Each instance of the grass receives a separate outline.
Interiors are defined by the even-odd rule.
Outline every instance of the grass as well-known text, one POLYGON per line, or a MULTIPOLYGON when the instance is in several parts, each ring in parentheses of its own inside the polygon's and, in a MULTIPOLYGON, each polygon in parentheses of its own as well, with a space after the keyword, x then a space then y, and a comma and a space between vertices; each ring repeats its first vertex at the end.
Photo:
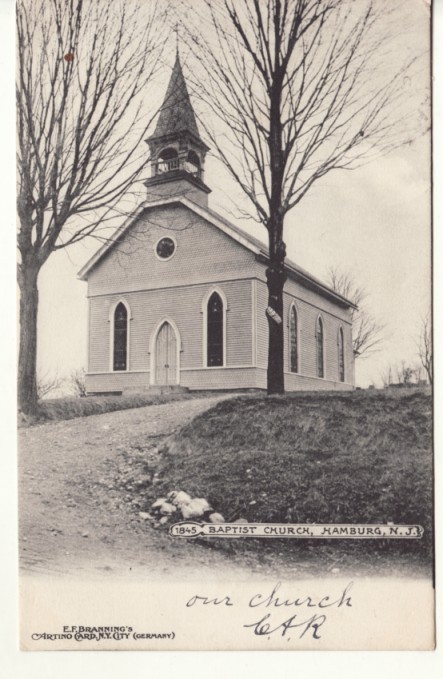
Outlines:
POLYGON ((71 397, 43 400, 39 402, 37 416, 31 421, 27 420, 25 424, 41 423, 47 421, 58 421, 122 410, 136 408, 192 398, 196 397, 197 393, 183 393, 169 394, 137 394, 125 396, 114 395, 110 396, 104 395, 83 397, 71 397))
MULTIPOLYGON (((196 418, 178 433, 163 453, 160 475, 162 482, 155 490, 157 495, 175 489, 185 490, 193 496, 204 497, 229 521, 244 518, 251 522, 335 523, 392 523, 421 524, 426 531, 422 540, 328 541, 330 549, 339 550, 338 544, 361 554, 405 555, 430 564, 432 552, 433 485, 431 395, 419 390, 376 390, 347 393, 301 393, 279 397, 239 397, 222 402, 196 418)), ((268 549, 270 544, 258 540, 237 541, 242 549, 268 549)), ((291 549, 291 541, 279 541, 279 548, 291 549)))

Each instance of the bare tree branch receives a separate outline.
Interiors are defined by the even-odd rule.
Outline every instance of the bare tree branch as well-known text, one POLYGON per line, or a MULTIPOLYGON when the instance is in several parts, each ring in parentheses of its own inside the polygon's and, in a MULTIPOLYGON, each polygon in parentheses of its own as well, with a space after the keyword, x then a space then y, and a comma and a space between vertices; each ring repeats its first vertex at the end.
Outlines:
POLYGON ((365 304, 368 295, 365 289, 357 285, 350 273, 342 271, 335 267, 331 267, 329 271, 328 283, 332 289, 351 301, 356 305, 357 309, 351 309, 353 351, 355 358, 364 358, 378 350, 383 340, 384 325, 378 323, 366 309, 365 304))
POLYGON ((425 371, 430 384, 433 385, 433 349, 432 326, 431 316, 429 312, 422 320, 418 345, 418 353, 421 364, 425 371))

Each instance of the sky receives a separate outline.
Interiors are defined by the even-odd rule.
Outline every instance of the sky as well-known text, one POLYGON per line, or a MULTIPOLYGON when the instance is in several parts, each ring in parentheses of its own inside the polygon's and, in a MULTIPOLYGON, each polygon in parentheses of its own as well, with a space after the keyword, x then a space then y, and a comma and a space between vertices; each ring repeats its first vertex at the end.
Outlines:
MULTIPOLYGON (((358 386, 380 385, 380 375, 388 365, 396 366, 403 360, 409 363, 417 363, 417 342, 421 318, 426 315, 430 304, 431 248, 430 195, 430 140, 427 134, 416 139, 413 143, 359 169, 343 172, 335 171, 317 182, 303 200, 287 217, 285 231, 288 257, 319 278, 326 280, 331 266, 347 272, 367 291, 366 308, 384 328, 382 342, 375 354, 356 360, 356 382, 358 386)), ((86 367, 87 327, 87 284, 76 279, 76 274, 99 246, 95 240, 91 240, 52 255, 41 271, 39 283, 40 301, 38 332, 38 370, 41 375, 67 376, 75 370, 86 367)), ((227 209, 226 196, 230 196, 232 205, 242 200, 240 193, 216 159, 209 154, 206 165, 205 180, 211 189, 210 206, 256 237, 266 240, 264 228, 251 221, 237 221, 227 209)), ((171 53, 171 63, 165 67, 163 81, 158 82, 160 95, 166 90, 173 58, 171 53)), ((421 28, 427 25, 422 17, 421 28)))

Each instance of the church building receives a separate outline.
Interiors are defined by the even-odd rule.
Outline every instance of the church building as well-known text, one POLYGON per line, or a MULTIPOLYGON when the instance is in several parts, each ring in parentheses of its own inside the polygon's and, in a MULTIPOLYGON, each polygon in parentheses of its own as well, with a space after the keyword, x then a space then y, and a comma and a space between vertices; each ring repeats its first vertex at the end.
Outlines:
MULTIPOLYGON (((145 181, 147 198, 79 272, 79 278, 88 283, 89 318, 88 323, 88 363, 86 383, 88 393, 123 393, 144 391, 150 388, 186 388, 194 390, 266 389, 268 337, 266 268, 268 259, 266 246, 209 208, 208 196, 211 191, 205 182, 205 157, 209 149, 201 138, 177 53, 175 64, 154 133, 147 141, 150 151, 151 177, 145 181)), ((287 279, 284 292, 284 316, 281 321, 284 327, 284 374, 286 391, 305 390, 348 390, 354 388, 354 364, 351 315, 353 304, 291 261, 286 259, 287 279)))

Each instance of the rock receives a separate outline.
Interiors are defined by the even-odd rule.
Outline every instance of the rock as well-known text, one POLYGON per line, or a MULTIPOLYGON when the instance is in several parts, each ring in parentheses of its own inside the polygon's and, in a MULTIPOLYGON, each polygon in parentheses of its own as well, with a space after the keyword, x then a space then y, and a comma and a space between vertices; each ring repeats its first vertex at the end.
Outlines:
POLYGON ((190 503, 181 507, 181 512, 184 519, 200 518, 203 514, 212 509, 206 499, 202 498, 193 498, 190 503))
POLYGON ((225 520, 223 516, 219 513, 215 513, 217 512, 210 514, 209 519, 210 522, 216 524, 220 524, 225 523, 225 520))
POLYGON ((160 509, 161 506, 167 501, 166 498, 159 498, 159 499, 152 503, 151 508, 154 509, 160 509))
POLYGON ((144 520, 148 520, 153 518, 152 515, 147 512, 139 512, 139 517, 144 520))
POLYGON ((82 532, 82 537, 85 538, 89 537, 89 533, 88 532, 84 532, 83 534, 82 532))
POLYGON ((169 518, 168 516, 164 516, 159 520, 159 524, 162 525, 166 524, 169 520, 169 518))
POLYGON ((176 510, 177 508, 172 504, 165 501, 160 507, 159 509, 160 513, 164 515, 168 515, 173 514, 176 510))
POLYGON ((257 504, 257 501, 255 500, 253 500, 249 502, 249 505, 253 505, 257 504))
POLYGON ((336 567, 331 569, 331 573, 336 574, 340 572, 340 569, 336 567))
POLYGON ((247 520, 243 518, 240 518, 238 519, 233 523, 238 524, 247 524, 248 522, 247 520))
POLYGON ((190 503, 192 499, 190 495, 183 491, 173 491, 167 495, 167 500, 176 506, 176 507, 180 508, 190 503))
POLYGON ((143 475, 135 482, 136 487, 142 487, 143 485, 150 484, 151 482, 151 476, 147 475, 143 475))

